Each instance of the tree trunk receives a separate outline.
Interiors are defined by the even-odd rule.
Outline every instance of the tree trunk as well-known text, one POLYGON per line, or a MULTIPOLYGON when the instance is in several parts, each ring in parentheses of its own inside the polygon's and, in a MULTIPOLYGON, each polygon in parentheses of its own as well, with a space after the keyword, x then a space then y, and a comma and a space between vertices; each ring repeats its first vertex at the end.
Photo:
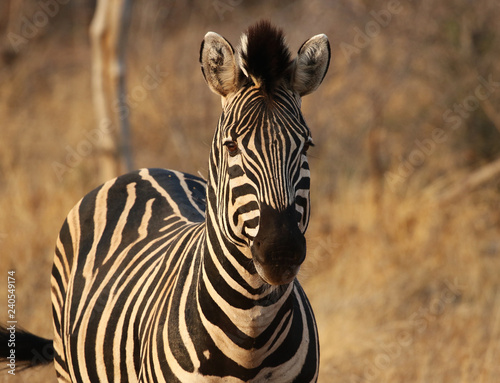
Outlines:
POLYGON ((125 84, 126 74, 126 43, 131 13, 131 0, 99 0, 96 9, 90 28, 92 63, 92 88, 95 113, 98 124, 97 128, 101 133, 97 146, 98 160, 98 181, 103 182, 118 175, 124 171, 129 171, 133 169, 132 153, 130 140, 129 110, 126 104, 126 88, 125 84))

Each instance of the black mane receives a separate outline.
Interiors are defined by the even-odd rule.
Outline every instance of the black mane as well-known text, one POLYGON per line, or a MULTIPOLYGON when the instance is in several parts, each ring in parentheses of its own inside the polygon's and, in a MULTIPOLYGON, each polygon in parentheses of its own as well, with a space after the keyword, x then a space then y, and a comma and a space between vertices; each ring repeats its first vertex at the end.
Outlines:
POLYGON ((271 94, 278 83, 282 80, 289 80, 291 71, 291 54, 285 42, 285 38, 282 30, 272 26, 270 22, 263 20, 250 27, 242 38, 242 43, 240 51, 241 67, 244 72, 261 86, 261 87, 267 94, 271 94))

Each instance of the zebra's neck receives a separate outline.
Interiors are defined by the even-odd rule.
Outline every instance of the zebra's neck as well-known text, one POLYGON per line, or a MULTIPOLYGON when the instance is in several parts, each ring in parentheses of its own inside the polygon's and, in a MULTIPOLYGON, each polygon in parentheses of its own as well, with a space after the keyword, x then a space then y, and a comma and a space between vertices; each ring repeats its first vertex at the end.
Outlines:
POLYGON ((213 301, 221 311, 221 315, 228 316, 237 329, 253 339, 258 336, 271 325, 276 316, 280 311, 291 316, 293 307, 291 299, 293 288, 293 283, 281 286, 272 286, 264 282, 258 274, 253 263, 250 249, 242 245, 235 244, 225 237, 219 226, 219 221, 214 207, 215 197, 213 189, 209 184, 207 188, 207 199, 205 249, 200 280, 203 284, 202 288, 211 296, 213 301))

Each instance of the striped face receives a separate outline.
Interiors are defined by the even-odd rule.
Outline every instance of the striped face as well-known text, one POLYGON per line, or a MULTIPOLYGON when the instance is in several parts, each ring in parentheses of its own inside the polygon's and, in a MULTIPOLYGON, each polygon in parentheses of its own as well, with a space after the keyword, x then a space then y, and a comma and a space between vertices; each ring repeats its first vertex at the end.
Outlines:
POLYGON ((251 28, 241 37, 241 44, 236 52, 228 41, 214 32, 207 32, 200 48, 200 61, 203 74, 210 89, 221 97, 223 109, 212 149, 208 188, 208 214, 218 217, 213 225, 219 227, 224 238, 238 247, 241 253, 252 260, 257 272, 265 282, 275 285, 287 284, 293 281, 305 257, 306 247, 304 235, 309 219, 309 196, 310 176, 306 153, 313 142, 300 110, 300 101, 302 97, 315 91, 321 83, 328 69, 330 58, 330 49, 327 37, 323 34, 314 36, 302 44, 295 59, 291 58, 283 33, 266 22, 262 22, 251 28))
POLYGON ((289 283, 295 276, 305 256, 305 241, 304 236, 309 220, 309 199, 310 175, 306 152, 312 144, 311 134, 300 112, 300 99, 287 89, 281 88, 274 93, 272 99, 268 99, 259 88, 251 85, 243 88, 226 104, 215 139, 213 151, 218 159, 218 205, 219 221, 224 223, 222 229, 230 240, 238 245, 250 248, 255 266, 261 277, 270 284, 289 283))

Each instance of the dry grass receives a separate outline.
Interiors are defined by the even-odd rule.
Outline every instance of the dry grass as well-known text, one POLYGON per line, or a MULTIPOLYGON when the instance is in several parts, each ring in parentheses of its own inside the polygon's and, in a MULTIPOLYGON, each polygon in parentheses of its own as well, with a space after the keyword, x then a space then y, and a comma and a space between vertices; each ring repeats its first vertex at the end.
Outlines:
POLYGON ((500 355, 499 338, 500 292, 498 280, 500 265, 498 254, 500 244, 498 240, 500 218, 497 207, 484 202, 496 197, 485 192, 444 211, 417 197, 386 201, 379 211, 375 210, 368 192, 359 192, 360 184, 346 184, 344 189, 346 193, 330 204, 328 211, 334 213, 332 218, 322 217, 332 225, 328 231, 317 233, 316 224, 310 228, 310 269, 305 271, 305 285, 317 314, 322 346, 322 381, 361 382, 369 381, 386 382, 494 382, 500 372, 497 362, 500 355))
MULTIPOLYGON (((324 31, 333 36, 334 62, 322 88, 304 100, 304 112, 318 145, 311 152, 313 210, 308 236, 309 255, 300 277, 313 305, 319 325, 321 345, 321 382, 496 382, 500 376, 500 218, 498 182, 493 181, 451 205, 436 205, 438 190, 468 173, 460 134, 453 135, 395 189, 385 183, 380 198, 376 203, 374 185, 368 176, 366 134, 374 117, 370 104, 375 86, 381 86, 371 68, 369 49, 359 55, 358 62, 348 66, 338 51, 340 41, 352 42, 352 15, 317 1, 305 8, 300 1, 280 10, 279 6, 243 5, 225 13, 224 23, 209 5, 179 16, 173 28, 163 25, 173 18, 145 10, 134 21, 130 55, 129 89, 139 84, 148 66, 160 65, 168 74, 164 82, 131 109, 136 167, 164 167, 205 174, 209 146, 221 105, 204 84, 197 63, 198 45, 206 30, 216 30, 235 42, 242 28, 261 16, 271 17, 286 28, 293 51, 307 36, 324 31)), ((5 287, 7 270, 16 269, 17 291, 17 318, 24 328, 46 337, 51 337, 50 274, 54 241, 67 212, 85 193, 96 186, 94 154, 85 156, 60 179, 53 169, 53 162, 65 163, 69 147, 75 149, 94 127, 89 80, 89 46, 82 26, 71 32, 71 39, 60 38, 55 27, 43 37, 29 42, 12 65, 0 68, 0 241, 1 249, 0 280, 5 287)), ((420 77, 409 77, 386 97, 382 157, 385 168, 394 170, 414 147, 414 139, 428 137, 434 126, 443 127, 440 114, 454 102, 434 92, 420 77)), ((56 380, 51 368, 44 368, 11 378, 0 376, 0 382, 47 382, 56 380)), ((404 12, 387 31, 395 34, 413 16, 404 12)), ((382 35, 375 46, 389 53, 389 41, 382 35)), ((0 317, 6 318, 5 304, 0 304, 0 317)), ((468 92, 455 97, 460 102, 468 92)), ((467 122, 474 126, 474 115, 467 122)))

